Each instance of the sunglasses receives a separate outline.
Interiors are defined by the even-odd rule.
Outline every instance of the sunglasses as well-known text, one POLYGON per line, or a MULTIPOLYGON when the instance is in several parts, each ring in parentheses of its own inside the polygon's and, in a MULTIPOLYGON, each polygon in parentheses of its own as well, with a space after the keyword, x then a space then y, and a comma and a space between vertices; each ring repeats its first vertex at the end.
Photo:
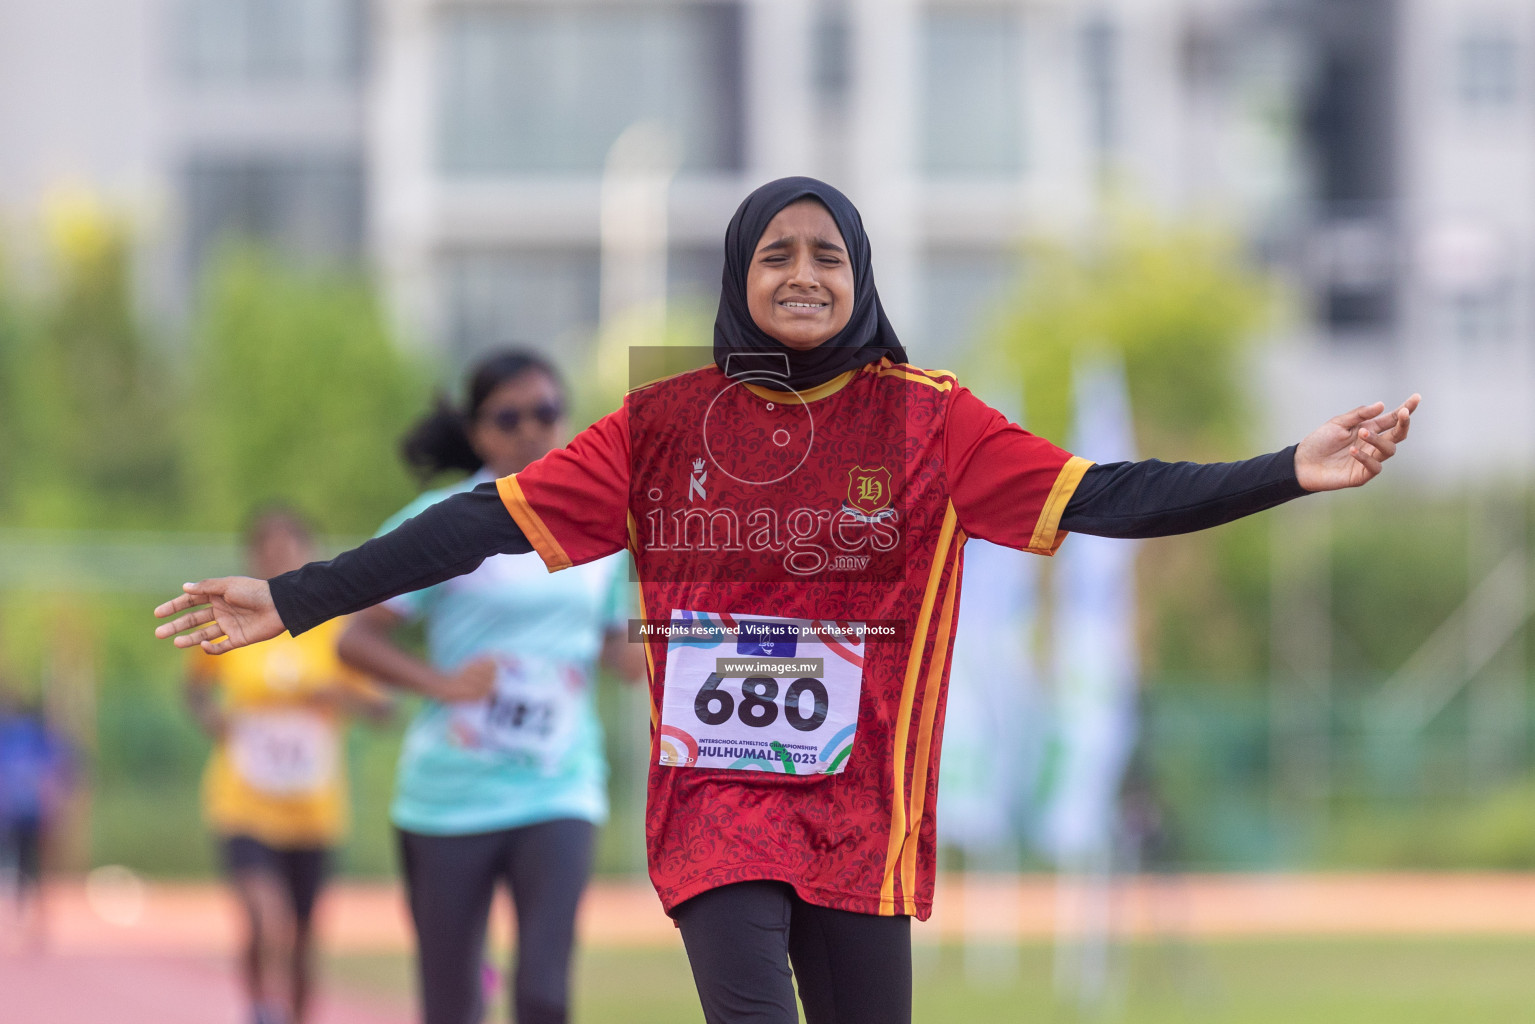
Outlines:
POLYGON ((563 407, 554 403, 541 403, 530 408, 505 407, 483 416, 498 431, 505 434, 512 434, 516 432, 526 417, 530 417, 539 425, 546 428, 554 426, 563 416, 563 407))

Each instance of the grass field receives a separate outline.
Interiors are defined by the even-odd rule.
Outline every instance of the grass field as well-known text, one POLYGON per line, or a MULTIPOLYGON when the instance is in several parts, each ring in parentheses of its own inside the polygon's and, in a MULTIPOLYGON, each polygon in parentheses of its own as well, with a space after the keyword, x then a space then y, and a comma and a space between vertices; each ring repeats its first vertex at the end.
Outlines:
MULTIPOLYGON (((1049 946, 1033 942, 1013 950, 982 948, 968 959, 960 947, 917 947, 914 966, 915 1024, 1017 1024, 1040 1021, 1106 1020, 1142 1024, 1206 1021, 1228 1024, 1428 1024, 1535 1021, 1535 939, 1331 939, 1172 944, 1139 943, 1120 951, 1115 990, 1101 1009, 1084 1013, 1060 1002, 1052 991, 1053 953, 1049 946)), ((702 1024, 681 944, 676 949, 587 949, 579 960, 574 1020, 579 1024, 702 1024)), ((346 956, 331 960, 329 981, 336 986, 407 1005, 412 997, 411 965, 404 956, 346 956)), ((505 1021, 504 1008, 489 1020, 505 1021)))

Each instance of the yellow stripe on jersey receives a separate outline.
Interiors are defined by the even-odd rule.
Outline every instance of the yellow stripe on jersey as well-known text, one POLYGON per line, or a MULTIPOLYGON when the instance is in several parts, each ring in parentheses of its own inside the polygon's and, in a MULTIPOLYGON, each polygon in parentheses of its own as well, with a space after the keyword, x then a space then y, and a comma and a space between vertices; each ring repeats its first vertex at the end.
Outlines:
POLYGON ((880 914, 891 917, 896 913, 894 890, 896 870, 907 834, 906 760, 911 714, 931 617, 952 539, 957 526, 957 514, 951 500, 947 505, 917 621, 917 628, 910 647, 896 726, 892 771, 892 819, 887 848, 887 857, 880 896, 880 914))
MULTIPOLYGON (((659 711, 655 703, 654 690, 652 685, 655 679, 655 667, 649 641, 642 639, 642 646, 645 656, 647 668, 647 697, 650 709, 651 729, 653 738, 659 728, 659 711)), ((627 516, 628 530, 631 550, 634 554, 638 565, 638 552, 637 523, 631 511, 627 516)), ((638 606, 641 622, 647 621, 643 591, 643 587, 638 587, 638 606)))
POLYGON ((527 500, 514 474, 496 480, 497 490, 505 506, 535 550, 543 560, 550 571, 556 571, 571 567, 572 562, 559 543, 527 500))
POLYGON ((947 378, 950 382, 957 383, 957 374, 946 369, 917 367, 911 364, 895 364, 906 370, 922 374, 934 379, 947 378))
POLYGON ((944 369, 932 369, 920 367, 909 363, 895 363, 887 356, 874 363, 868 364, 863 368, 864 372, 874 372, 878 373, 888 370, 895 370, 907 373, 919 374, 934 378, 945 377, 957 382, 957 373, 944 369))
POLYGON ((1027 550, 1034 553, 1050 555, 1058 549, 1065 536, 1058 529, 1058 525, 1066 507, 1085 473, 1095 463, 1073 455, 1061 469, 1041 511, 1027 550))
POLYGON ((746 381, 741 381, 752 394, 771 402, 782 402, 789 396, 794 396, 802 405, 822 399, 837 393, 850 383, 856 371, 849 370, 816 386, 799 391, 780 391, 771 389, 746 381))
POLYGON ((927 385, 941 391, 949 391, 957 381, 950 375, 946 378, 939 378, 930 375, 936 373, 946 373, 946 371, 925 371, 907 364, 888 364, 881 363, 877 373, 881 377, 890 376, 927 385))
POLYGON ((928 667, 911 788, 911 806, 903 852, 901 874, 905 913, 915 915, 916 863, 921 825, 924 816, 927 780, 939 693, 945 674, 944 670, 955 629, 954 609, 957 595, 960 589, 958 568, 962 550, 967 538, 963 530, 958 530, 949 560, 949 581, 937 630, 933 654, 928 667))

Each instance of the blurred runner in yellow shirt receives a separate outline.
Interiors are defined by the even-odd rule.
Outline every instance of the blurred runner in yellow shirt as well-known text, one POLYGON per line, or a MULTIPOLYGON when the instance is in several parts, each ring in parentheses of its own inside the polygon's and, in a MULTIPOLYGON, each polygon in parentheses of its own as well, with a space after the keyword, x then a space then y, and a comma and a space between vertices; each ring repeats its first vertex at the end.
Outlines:
MULTIPOLYGON (((387 699, 339 661, 334 644, 345 623, 339 619, 296 639, 285 634, 269 644, 215 656, 196 652, 189 668, 187 698, 195 717, 216 743, 203 780, 204 815, 218 839, 224 868, 245 913, 249 930, 242 960, 254 1024, 303 1024, 313 980, 312 911, 327 874, 330 852, 347 830, 348 814, 343 742, 346 712, 354 709, 375 716, 387 710, 387 699)), ((256 517, 247 536, 252 572, 265 579, 297 567, 314 558, 310 529, 296 513, 275 508, 256 517)))

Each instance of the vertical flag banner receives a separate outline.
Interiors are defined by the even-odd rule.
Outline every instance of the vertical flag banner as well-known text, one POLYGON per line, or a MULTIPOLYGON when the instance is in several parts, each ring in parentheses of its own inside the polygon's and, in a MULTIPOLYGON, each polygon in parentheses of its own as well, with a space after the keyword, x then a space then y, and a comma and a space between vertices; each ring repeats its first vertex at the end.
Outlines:
POLYGON ((945 728, 940 794, 943 840, 982 860, 1016 847, 1021 829, 1022 801, 1037 770, 1044 746, 1046 709, 1035 669, 1031 642, 1036 612, 1037 569, 1030 556, 972 538, 966 545, 962 601, 965 615, 954 646, 945 728))
MULTIPOLYGON (((1037 614, 1038 558, 972 538, 966 545, 962 597, 963 617, 953 649, 940 790, 943 841, 964 850, 971 862, 1011 869, 1023 826, 1024 800, 1034 787, 1047 735, 1047 707, 1036 665, 1033 640, 1037 614)), ((1021 424, 1021 402, 1008 396, 985 395, 986 402, 1021 424)))
MULTIPOLYGON (((1134 564, 1137 544, 1121 540, 1076 536, 1061 547, 1054 580, 1054 694, 1056 730, 1051 785, 1044 799, 1041 839, 1060 867, 1055 973, 1057 989, 1083 1006, 1103 1006, 1118 975, 1111 940, 1114 931, 1112 885, 1120 787, 1136 738, 1137 657, 1134 564)), ((1075 372, 1073 433, 1069 448, 1101 464, 1135 459, 1129 402, 1122 361, 1079 363, 1075 372)))
MULTIPOLYGON (((1048 706, 1037 668, 1035 645, 1039 558, 976 539, 966 543, 962 597, 963 617, 953 649, 940 789, 941 841, 962 851, 968 871, 1014 872, 1018 866, 1027 797, 1034 791, 1048 733, 1048 706)), ((965 924, 962 955, 967 979, 973 984, 1005 984, 1017 974, 1017 942, 1002 942, 976 929, 982 920, 1010 916, 1008 907, 972 905, 977 893, 968 886, 955 895, 963 900, 958 909, 965 924)), ((987 394, 984 399, 1015 422, 1022 423, 1021 402, 987 394)))
MULTIPOLYGON (((1054 668, 1057 736, 1052 784, 1045 800, 1043 822, 1045 847, 1062 863, 1107 852, 1113 841, 1119 787, 1136 738, 1135 710, 1138 673, 1134 565, 1138 544, 1122 540, 1073 535, 1057 555, 1055 586, 1054 668)), ((1075 415, 1070 449, 1101 464, 1134 459, 1136 451, 1123 365, 1116 361, 1080 365, 1075 376, 1075 415)))

